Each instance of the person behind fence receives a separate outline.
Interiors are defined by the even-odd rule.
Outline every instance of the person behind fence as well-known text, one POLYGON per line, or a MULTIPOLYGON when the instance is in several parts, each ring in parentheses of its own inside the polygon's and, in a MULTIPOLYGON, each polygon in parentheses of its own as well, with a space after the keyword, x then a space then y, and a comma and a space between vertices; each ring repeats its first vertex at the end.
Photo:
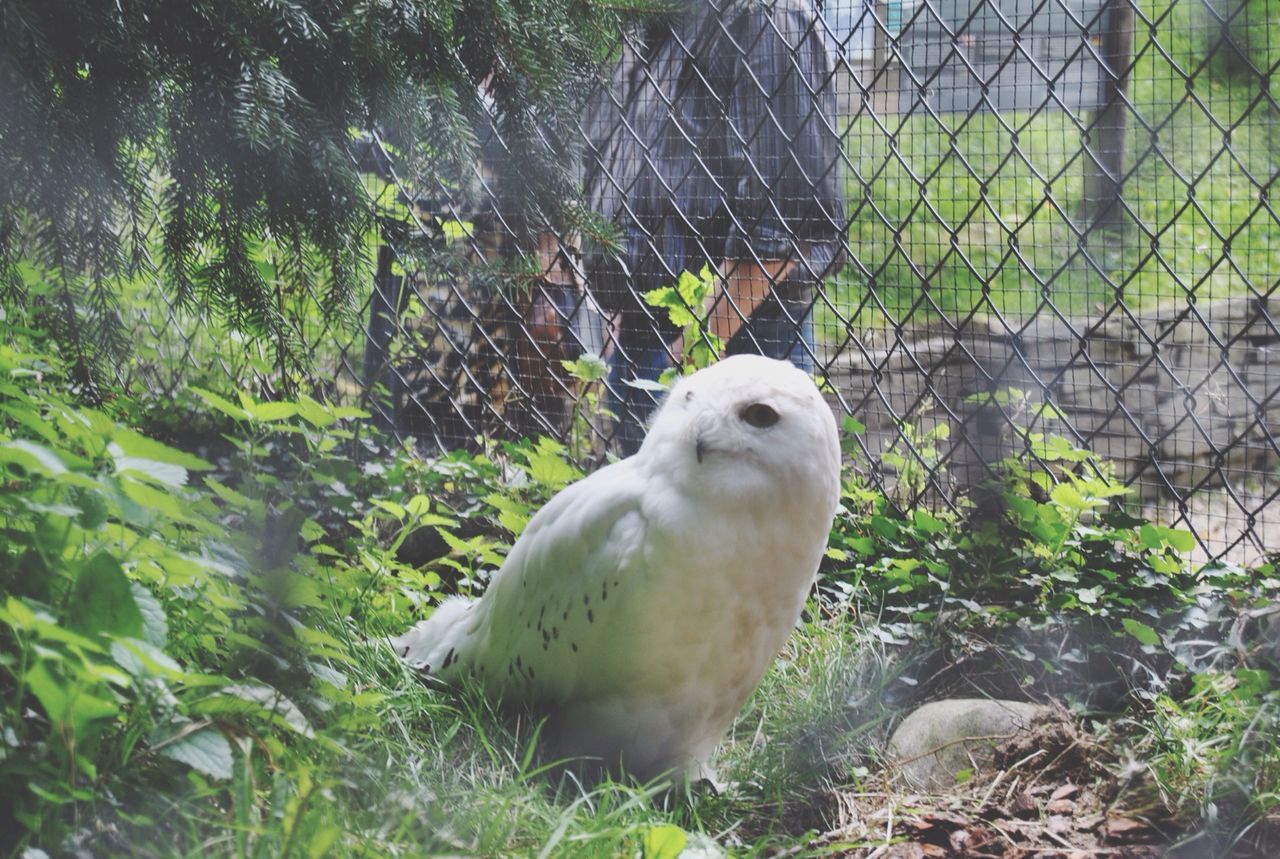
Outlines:
POLYGON ((680 334, 663 311, 646 304, 644 294, 711 265, 721 281, 708 322, 729 353, 755 352, 813 369, 815 344, 812 310, 818 281, 836 268, 843 258, 845 222, 841 173, 841 138, 835 127, 833 72, 822 25, 808 0, 695 0, 626 43, 612 81, 588 107, 583 121, 589 142, 584 184, 588 205, 615 225, 620 236, 614 251, 594 250, 585 259, 587 281, 598 303, 618 321, 609 384, 609 408, 619 417, 615 440, 624 456, 637 450, 656 399, 649 388, 627 383, 637 379, 656 379, 678 356, 680 334))

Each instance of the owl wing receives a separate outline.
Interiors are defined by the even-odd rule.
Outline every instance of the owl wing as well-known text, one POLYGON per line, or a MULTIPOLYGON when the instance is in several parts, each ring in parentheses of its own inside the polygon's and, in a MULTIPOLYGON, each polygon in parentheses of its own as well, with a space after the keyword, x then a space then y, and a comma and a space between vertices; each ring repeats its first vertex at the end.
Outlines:
POLYGON ((597 669, 621 644, 608 635, 614 618, 625 602, 617 594, 623 584, 642 578, 651 528, 642 503, 646 484, 642 465, 634 458, 610 465, 560 492, 533 517, 478 605, 470 657, 472 671, 488 687, 511 699, 557 704, 580 693, 583 686, 598 683, 597 669))

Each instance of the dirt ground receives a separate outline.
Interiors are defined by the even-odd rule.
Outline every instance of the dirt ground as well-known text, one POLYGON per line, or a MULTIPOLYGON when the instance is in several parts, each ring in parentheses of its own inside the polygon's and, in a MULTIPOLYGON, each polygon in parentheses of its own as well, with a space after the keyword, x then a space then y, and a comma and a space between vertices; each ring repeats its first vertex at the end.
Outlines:
MULTIPOLYGON (((860 792, 830 791, 823 799, 832 828, 803 845, 776 853, 777 857, 818 855, 864 859, 923 859, 943 856, 958 859, 1012 859, 1016 857, 1075 859, 1104 856, 1138 858, 1172 856, 1191 858, 1219 854, 1196 849, 1194 840, 1180 850, 1173 845, 1187 834, 1169 816, 1144 768, 1123 766, 1110 752, 1061 713, 1040 718, 1029 731, 997 745, 994 767, 943 793, 911 793, 889 772, 860 792)), ((1259 858, 1267 854, 1249 850, 1228 855, 1259 858)))
POLYGON ((1150 810, 1132 805, 1138 794, 1125 788, 1102 763, 1107 757, 1065 717, 1047 717, 1035 723, 1031 731, 998 745, 994 767, 942 795, 902 795, 888 773, 884 793, 847 794, 837 797, 841 826, 823 837, 832 848, 846 839, 854 842, 869 839, 893 843, 870 850, 849 849, 843 856, 909 859, 920 857, 1009 857, 1030 855, 1072 857, 1107 855, 1142 857, 1163 855, 1169 840, 1159 819, 1151 819, 1150 810))

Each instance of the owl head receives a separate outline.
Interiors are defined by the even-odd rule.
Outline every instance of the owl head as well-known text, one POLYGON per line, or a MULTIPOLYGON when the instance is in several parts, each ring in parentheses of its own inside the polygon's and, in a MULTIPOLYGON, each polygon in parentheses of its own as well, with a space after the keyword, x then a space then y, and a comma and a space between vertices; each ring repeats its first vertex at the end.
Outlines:
POLYGON ((684 489, 694 494, 713 493, 719 498, 757 499, 782 503, 810 498, 825 504, 839 497, 840 450, 834 415, 809 375, 786 362, 753 355, 735 355, 679 380, 672 388, 651 425, 637 458, 675 472, 684 489))

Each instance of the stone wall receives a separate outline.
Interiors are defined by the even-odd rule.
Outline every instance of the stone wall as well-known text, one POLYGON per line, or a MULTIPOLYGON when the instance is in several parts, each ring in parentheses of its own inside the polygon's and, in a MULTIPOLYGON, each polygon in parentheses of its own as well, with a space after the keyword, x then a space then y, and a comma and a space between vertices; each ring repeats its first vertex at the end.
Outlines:
POLYGON ((1280 302, 1249 297, 1130 314, 1119 308, 1093 319, 1042 318, 1018 327, 997 318, 976 318, 959 327, 938 325, 894 331, 878 339, 850 343, 830 371, 841 403, 868 427, 864 442, 873 464, 888 449, 905 450, 902 422, 914 427, 917 437, 945 423, 950 437, 935 444, 952 487, 970 484, 988 473, 985 465, 1019 449, 1013 425, 1065 437, 1114 461, 1118 473, 1149 497, 1163 495, 1186 499, 1192 492, 1216 485, 1230 486, 1274 476, 1280 456, 1280 302), (1061 418, 1038 417, 1038 406, 1046 401, 1056 407, 1061 418))

